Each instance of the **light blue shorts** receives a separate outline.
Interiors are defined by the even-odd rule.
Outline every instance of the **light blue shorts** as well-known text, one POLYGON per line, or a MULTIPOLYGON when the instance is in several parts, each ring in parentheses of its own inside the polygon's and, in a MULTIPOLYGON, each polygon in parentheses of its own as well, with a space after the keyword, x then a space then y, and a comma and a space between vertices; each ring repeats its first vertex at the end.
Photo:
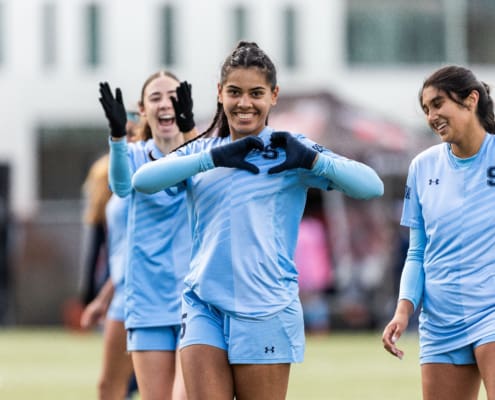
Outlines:
POLYGON ((177 349, 178 345, 180 329, 180 325, 172 325, 170 326, 151 327, 139 328, 131 328, 127 330, 127 351, 174 351, 177 349))
POLYGON ((436 354, 428 356, 420 356, 420 364, 434 363, 438 363, 460 365, 465 365, 476 364, 476 360, 474 354, 474 349, 486 343, 495 342, 495 335, 491 335, 484 338, 482 338, 470 344, 460 348, 444 353, 436 354))
POLYGON ((125 321, 125 304, 124 285, 120 285, 115 288, 114 293, 106 316, 110 319, 118 321, 125 321))
POLYGON ((257 320, 238 319, 229 316, 218 309, 203 302, 192 291, 188 291, 183 294, 182 311, 182 328, 180 344, 181 349, 190 345, 199 344, 204 344, 216 347, 227 351, 229 362, 233 364, 268 364, 302 362, 304 357, 305 341, 303 315, 301 304, 298 298, 286 308, 268 319, 257 320))

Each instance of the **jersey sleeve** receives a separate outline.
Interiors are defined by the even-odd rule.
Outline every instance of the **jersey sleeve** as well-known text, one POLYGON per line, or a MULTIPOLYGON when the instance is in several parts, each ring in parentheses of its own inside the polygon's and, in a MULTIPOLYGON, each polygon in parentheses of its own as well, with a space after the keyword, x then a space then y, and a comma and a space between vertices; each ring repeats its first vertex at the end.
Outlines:
POLYGON ((109 179, 111 190, 120 197, 125 197, 130 194, 132 189, 131 182, 131 171, 129 163, 128 146, 126 140, 113 141, 110 137, 109 139, 110 154, 109 171, 109 179))
POLYGON ((417 164, 414 159, 409 168, 409 170, 405 188, 402 215, 400 223, 404 226, 419 229, 424 229, 424 224, 421 207, 419 200, 417 186, 417 175, 418 171, 417 164))
POLYGON ((401 276, 399 294, 399 300, 404 299, 410 301, 413 305, 415 311, 423 298, 425 275, 423 266, 424 252, 426 244, 426 235, 424 229, 413 229, 410 230, 410 242, 403 270, 401 276))

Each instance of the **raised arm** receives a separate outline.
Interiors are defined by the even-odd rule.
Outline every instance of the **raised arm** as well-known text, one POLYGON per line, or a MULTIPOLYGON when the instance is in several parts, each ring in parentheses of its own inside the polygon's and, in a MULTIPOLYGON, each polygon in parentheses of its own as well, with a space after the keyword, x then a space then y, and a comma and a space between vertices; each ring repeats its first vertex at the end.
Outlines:
POLYGON ((361 199, 367 199, 382 196, 384 192, 384 186, 382 181, 374 170, 370 167, 362 163, 356 161, 343 158, 337 158, 328 156, 319 152, 317 158, 311 170, 317 175, 325 177, 332 181, 334 187, 351 197, 361 199))
POLYGON ((171 187, 196 174, 217 167, 223 167, 243 169, 255 174, 259 173, 259 169, 254 165, 245 161, 245 158, 250 151, 254 149, 263 150, 263 142, 259 137, 249 136, 228 144, 216 147, 209 151, 205 151, 198 153, 179 157, 171 156, 163 158, 152 163, 145 164, 139 168, 132 178, 132 185, 138 191, 150 194, 171 187))

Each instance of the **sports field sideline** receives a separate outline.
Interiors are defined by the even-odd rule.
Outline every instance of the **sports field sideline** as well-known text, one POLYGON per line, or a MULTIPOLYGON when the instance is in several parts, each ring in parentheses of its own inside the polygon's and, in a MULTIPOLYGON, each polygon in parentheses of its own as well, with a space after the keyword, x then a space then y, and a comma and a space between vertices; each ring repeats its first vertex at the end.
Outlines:
MULTIPOLYGON (((420 373, 417 361, 417 339, 415 335, 409 335, 401 339, 400 344, 406 351, 406 356, 402 361, 395 359, 383 350, 379 333, 354 334, 348 333, 332 333, 324 336, 308 336, 305 363, 292 365, 288 399, 293 400, 328 400, 387 399, 416 400, 420 398, 420 373)), ((100 367, 101 337, 99 333, 81 333, 58 329, 29 328, 23 329, 4 329, 0 330, 0 399, 19 400, 87 400, 96 399, 95 384, 100 367)))
MULTIPOLYGON (((417 361, 418 343, 415 334, 409 334, 400 340, 400 346, 407 352, 403 361, 392 357, 382 349, 380 333, 332 333, 324 336, 308 336, 305 363, 292 365, 288 400, 417 400, 421 398, 419 365, 417 361)), ((23 329, 0 329, 0 400, 96 400, 95 384, 100 367, 101 337, 99 333, 81 333, 58 329, 27 328, 23 329)), ((482 392, 480 400, 487 399, 482 392)))

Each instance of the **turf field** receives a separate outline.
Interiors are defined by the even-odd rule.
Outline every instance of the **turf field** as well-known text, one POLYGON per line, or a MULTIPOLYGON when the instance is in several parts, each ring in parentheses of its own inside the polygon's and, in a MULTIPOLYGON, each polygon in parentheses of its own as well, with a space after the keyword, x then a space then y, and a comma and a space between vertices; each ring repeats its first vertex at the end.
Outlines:
MULTIPOLYGON (((403 337, 399 343, 406 350, 406 356, 402 361, 394 358, 384 351, 381 345, 380 334, 348 334, 332 333, 323 337, 308 337, 305 363, 292 365, 288 400, 382 400, 386 399, 417 400, 421 398, 420 389, 420 374, 417 358, 417 338, 413 335, 403 337)), ((0 329, 0 399, 19 400, 87 400, 96 399, 95 383, 100 367, 101 337, 98 333, 81 333, 50 329, 4 329, 0 329)))

